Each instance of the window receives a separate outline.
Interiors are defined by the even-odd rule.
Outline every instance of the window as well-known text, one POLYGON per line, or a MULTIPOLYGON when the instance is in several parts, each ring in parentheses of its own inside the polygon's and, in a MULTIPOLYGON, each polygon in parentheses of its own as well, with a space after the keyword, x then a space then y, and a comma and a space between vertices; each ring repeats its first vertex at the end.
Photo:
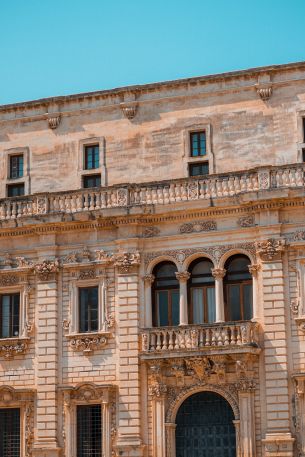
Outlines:
POLYGON ((226 302, 225 312, 227 321, 231 321, 250 320, 252 317, 252 277, 248 268, 250 261, 245 255, 236 255, 229 258, 225 264, 226 274, 224 279, 225 295, 225 304, 226 302))
POLYGON ((196 162, 194 163, 189 163, 189 174, 190 176, 194 176, 205 175, 209 173, 209 166, 208 162, 196 162))
POLYGON ((200 132, 192 132, 190 133, 190 137, 191 157, 194 157, 205 156, 207 152, 206 149, 206 134, 205 130, 200 132))
POLYGON ((0 457, 20 457, 20 408, 4 408, 0 410, 0 457))
POLYGON ((152 288, 153 318, 154 326, 174 326, 179 325, 179 283, 176 277, 177 268, 172 262, 162 262, 155 267, 152 274, 156 277, 152 288))
POLYGON ((102 424, 101 405, 77 405, 77 457, 102 457, 102 424))
POLYGON ((84 168, 85 170, 89 170, 99 168, 99 145, 92 145, 88 146, 85 146, 84 153, 84 168))
POLYGON ((191 264, 189 269, 191 276, 188 282, 188 293, 189 297, 188 301, 190 305, 189 310, 189 322, 195 324, 210 323, 215 322, 216 318, 215 297, 215 281, 212 273, 213 263, 207 259, 197 259, 191 264))
POLYGON ((305 117, 303 117, 302 120, 303 134, 303 143, 305 143, 305 117))
POLYGON ((7 187, 7 193, 8 197, 14 197, 23 196, 24 194, 24 183, 19 183, 21 184, 9 184, 7 187))
POLYGON ((16 294, 0 295, 0 338, 10 338, 19 336, 19 327, 20 305, 20 293, 16 294))
POLYGON ((23 154, 18 154, 20 155, 11 155, 9 159, 9 176, 11 179, 15 179, 23 177, 23 165, 24 161, 23 154))
POLYGON ((98 331, 98 286, 93 287, 89 287, 79 288, 79 330, 81 333, 86 332, 91 332, 98 331))
POLYGON ((99 174, 95 175, 87 175, 83 176, 83 187, 85 188, 89 188, 100 187, 101 185, 101 175, 99 174))

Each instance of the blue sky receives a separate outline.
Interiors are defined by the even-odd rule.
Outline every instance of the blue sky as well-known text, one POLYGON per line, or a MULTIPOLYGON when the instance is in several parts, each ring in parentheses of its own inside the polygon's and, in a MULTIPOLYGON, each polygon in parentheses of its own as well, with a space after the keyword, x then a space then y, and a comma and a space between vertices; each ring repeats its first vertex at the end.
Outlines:
POLYGON ((133 84, 139 84, 229 71, 259 66, 305 60, 305 0, 162 0, 0 0, 0 105, 45 97, 98 90, 133 84))

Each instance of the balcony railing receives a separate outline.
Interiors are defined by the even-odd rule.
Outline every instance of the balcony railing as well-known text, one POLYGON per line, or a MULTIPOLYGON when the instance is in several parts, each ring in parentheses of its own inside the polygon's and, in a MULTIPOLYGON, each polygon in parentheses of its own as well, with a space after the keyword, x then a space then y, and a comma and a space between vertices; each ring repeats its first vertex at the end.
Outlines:
POLYGON ((242 322, 234 322, 196 325, 156 328, 144 329, 141 333, 141 350, 143 353, 156 354, 162 354, 163 352, 190 351, 194 350, 219 349, 228 350, 235 348, 248 346, 254 348, 259 348, 258 324, 250 321, 244 321, 242 322))
POLYGON ((72 213, 102 210, 109 208, 121 208, 140 205, 167 205, 187 201, 204 200, 234 196, 248 192, 255 192, 264 190, 284 188, 302 188, 304 184, 304 164, 295 164, 288 166, 259 168, 249 171, 215 175, 199 178, 190 178, 137 185, 127 185, 62 192, 38 194, 15 198, 0 199, 0 220, 6 220, 35 215, 41 215, 59 213, 72 213))

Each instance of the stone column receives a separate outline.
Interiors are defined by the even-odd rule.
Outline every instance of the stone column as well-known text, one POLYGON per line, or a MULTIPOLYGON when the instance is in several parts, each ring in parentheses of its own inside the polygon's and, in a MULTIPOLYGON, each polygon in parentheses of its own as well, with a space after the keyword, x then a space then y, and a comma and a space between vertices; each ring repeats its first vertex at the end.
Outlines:
POLYGON ((240 381, 237 385, 239 400, 240 417, 239 430, 239 457, 255 457, 256 453, 255 432, 255 424, 254 401, 254 396, 255 384, 250 380, 245 379, 240 381))
POLYGON ((149 392, 152 397, 152 444, 153 450, 152 457, 170 457, 166 455, 165 425, 165 403, 166 385, 159 383, 150 387, 149 392))
POLYGON ((294 380, 295 384, 295 401, 296 399, 295 406, 296 425, 297 439, 297 448, 301 453, 301 455, 305 455, 305 373, 296 375, 294 380))
POLYGON ((110 419, 109 398, 109 392, 104 392, 103 396, 102 405, 102 412, 103 434, 103 457, 111 457, 111 423, 110 419))
POLYGON ((223 283, 223 279, 226 273, 225 269, 218 268, 214 268, 213 270, 212 268, 212 274, 215 279, 215 291, 216 313, 216 322, 224 322, 225 320, 224 304, 223 283))
POLYGON ((57 440, 58 432, 57 428, 58 416, 57 394, 58 380, 58 296, 57 278, 58 264, 56 261, 43 261, 42 263, 36 264, 34 268, 37 278, 37 289, 36 328, 37 328, 36 363, 37 400, 36 415, 36 431, 33 446, 33 457, 58 457, 60 453, 57 440))
POLYGON ((253 315, 252 320, 256 322, 259 318, 259 313, 258 292, 258 272, 260 268, 260 264, 253 264, 248 266, 249 270, 249 271, 252 276, 252 280, 253 300, 253 315))
POLYGON ((145 300, 145 327, 150 328, 152 327, 152 292, 151 288, 153 283, 155 279, 154 275, 150 274, 151 275, 146 275, 143 277, 145 290, 144 294, 145 300))
POLYGON ((176 438, 175 440, 176 424, 174 423, 165 423, 166 441, 166 457, 176 457, 176 438))
POLYGON ((180 325, 188 325, 188 313, 187 292, 187 282, 190 277, 190 273, 186 271, 184 272, 177 272, 176 274, 176 278, 178 279, 180 287, 180 299, 179 303, 180 325))

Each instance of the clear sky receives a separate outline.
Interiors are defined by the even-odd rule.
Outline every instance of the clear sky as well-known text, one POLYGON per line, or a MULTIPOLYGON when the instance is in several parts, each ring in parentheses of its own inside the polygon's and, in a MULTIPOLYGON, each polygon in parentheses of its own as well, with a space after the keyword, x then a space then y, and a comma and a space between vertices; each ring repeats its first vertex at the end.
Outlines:
POLYGON ((0 104, 10 103, 52 96, 106 89, 133 84, 139 84, 223 72, 260 66, 305 60, 305 0, 111 0, 0 0, 0 104))

